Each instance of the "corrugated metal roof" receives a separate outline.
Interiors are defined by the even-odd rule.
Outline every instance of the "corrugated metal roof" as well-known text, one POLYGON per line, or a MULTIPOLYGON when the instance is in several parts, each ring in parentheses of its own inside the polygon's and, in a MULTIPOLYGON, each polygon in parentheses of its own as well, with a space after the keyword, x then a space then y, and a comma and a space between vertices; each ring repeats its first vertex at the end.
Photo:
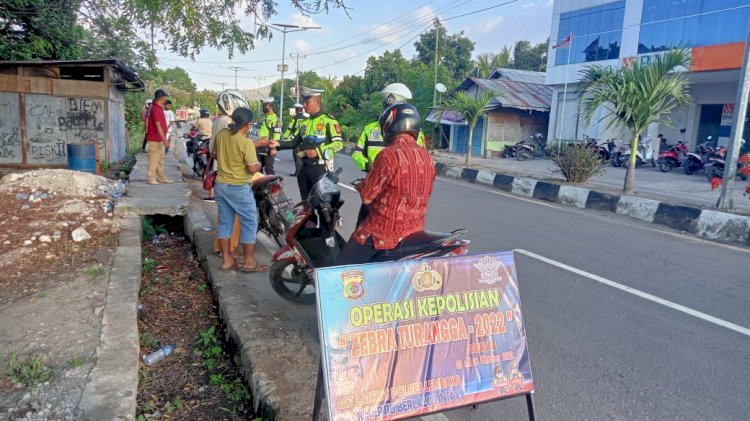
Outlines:
POLYGON ((144 89, 144 83, 135 72, 121 61, 116 59, 105 59, 101 60, 44 60, 22 61, 0 61, 0 66, 22 66, 31 67, 54 66, 64 66, 71 67, 91 65, 107 65, 115 67, 126 80, 141 89, 144 89))
POLYGON ((508 80, 496 79, 482 79, 469 77, 456 89, 461 90, 467 90, 472 84, 476 84, 481 90, 490 90, 500 92, 490 103, 490 108, 504 107, 515 108, 525 110, 531 110, 549 112, 551 107, 552 92, 552 88, 545 85, 532 83, 516 82, 508 80))
POLYGON ((516 82, 520 82, 541 84, 545 84, 546 73, 533 71, 504 68, 497 68, 487 77, 490 79, 499 79, 508 80, 516 82))

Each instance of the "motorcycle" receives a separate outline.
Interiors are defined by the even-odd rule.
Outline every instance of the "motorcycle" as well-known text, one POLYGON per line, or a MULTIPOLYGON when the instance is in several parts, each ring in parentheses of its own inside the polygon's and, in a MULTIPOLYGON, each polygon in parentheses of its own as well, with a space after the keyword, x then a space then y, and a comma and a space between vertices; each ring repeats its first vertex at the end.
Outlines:
MULTIPOLYGON (((513 145, 506 145, 502 153, 502 157, 507 158, 511 158, 516 157, 519 150, 529 148, 533 151, 533 146, 526 144, 526 140, 522 140, 513 145)), ((533 152, 532 155, 533 157, 533 152)), ((525 159, 520 159, 523 160, 525 159)))
POLYGON ((286 196, 283 190, 283 177, 275 175, 270 175, 259 178, 252 182, 252 188, 256 204, 258 219, 258 229, 269 235, 276 243, 280 247, 284 245, 284 236, 289 227, 294 216, 293 208, 295 203, 286 196))
MULTIPOLYGON (((315 302, 315 292, 314 269, 334 265, 346 241, 338 232, 336 228, 342 225, 340 210, 344 203, 338 184, 338 177, 342 170, 340 167, 337 171, 325 174, 316 182, 306 200, 301 204, 286 234, 286 242, 272 257, 272 264, 269 275, 271 285, 275 292, 288 301, 299 304, 311 304, 315 302)), ((450 233, 435 233, 423 231, 408 236, 394 250, 383 250, 372 262, 393 261, 438 256, 450 256, 467 254, 469 241, 457 239, 467 230, 456 230, 450 233)))
POLYGON ((714 149, 707 145, 712 138, 712 136, 708 136, 706 141, 696 146, 696 152, 688 153, 686 157, 683 160, 682 164, 683 170, 686 175, 691 175, 696 171, 704 169, 708 157, 714 153, 714 149))
MULTIPOLYGON (((723 179, 724 171, 726 163, 725 162, 727 151, 727 146, 720 146, 714 153, 714 154, 707 157, 707 161, 704 170, 704 174, 709 182, 712 182, 714 178, 723 179)), ((748 176, 744 171, 739 171, 742 165, 739 161, 737 164, 737 177, 744 181, 748 180, 748 176)), ((741 140, 741 145, 744 145, 744 140, 741 140)))
POLYGON ((620 140, 614 139, 610 139, 607 143, 608 151, 610 156, 610 160, 611 164, 615 167, 621 167, 622 163, 621 157, 625 150, 625 148, 620 140))
MULTIPOLYGON (((533 143, 518 142, 515 146, 516 147, 515 154, 517 160, 522 161, 535 158, 534 151, 534 147, 533 143)), ((533 142, 538 144, 544 156, 549 157, 550 153, 546 148, 547 145, 542 134, 538 132, 530 137, 533 142)))
POLYGON ((202 179, 205 173, 208 162, 208 154, 209 138, 196 137, 196 138, 190 140, 194 142, 192 149, 193 151, 191 155, 193 163, 193 169, 194 177, 202 179))
POLYGON ((598 141, 595 139, 588 139, 585 143, 586 147, 595 151, 599 154, 603 162, 609 161, 610 157, 610 153, 608 148, 598 144, 598 141))
POLYGON ((661 172, 670 172, 674 167, 680 167, 687 154, 687 146, 682 141, 678 141, 678 143, 670 146, 669 150, 660 151, 657 163, 661 172))
MULTIPOLYGON (((652 139, 649 135, 648 138, 644 141, 639 142, 636 154, 635 166, 637 167, 649 161, 653 167, 656 167, 656 162, 654 159, 654 151, 652 145, 652 139)), ((624 166, 627 167, 631 152, 630 148, 627 148, 620 156, 620 166, 624 166)))

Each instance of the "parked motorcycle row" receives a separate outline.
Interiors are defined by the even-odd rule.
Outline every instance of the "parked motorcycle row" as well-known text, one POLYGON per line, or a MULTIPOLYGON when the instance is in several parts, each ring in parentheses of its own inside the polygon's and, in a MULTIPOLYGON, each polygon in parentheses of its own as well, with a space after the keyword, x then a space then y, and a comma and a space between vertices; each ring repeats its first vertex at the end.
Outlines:
MULTIPOLYGON (((276 175, 265 176, 253 181, 252 185, 258 213, 258 228, 274 240, 279 247, 274 253, 269 274, 271 286, 282 298, 297 304, 314 304, 316 292, 314 274, 314 269, 334 265, 346 241, 337 229, 344 226, 340 211, 344 203, 338 183, 342 168, 322 176, 316 183, 306 199, 296 205, 283 192, 283 178, 276 175)), ((372 262, 379 262, 416 259, 429 257, 452 256, 467 254, 469 241, 457 239, 467 230, 456 230, 450 233, 438 233, 423 231, 408 236, 395 249, 382 251, 372 262)), ((202 139, 195 129, 186 134, 188 155, 193 159, 194 176, 202 178, 207 166, 208 139, 202 139)))
MULTIPOLYGON (((656 153, 653 146, 653 141, 650 136, 639 143, 635 156, 635 163, 636 167, 646 164, 656 167, 662 172, 668 172, 675 168, 681 167, 686 175, 690 175, 702 171, 709 182, 716 178, 723 178, 727 149, 726 145, 715 148, 709 146, 712 137, 708 136, 706 141, 696 146, 695 152, 689 152, 687 146, 682 140, 673 145, 668 145, 668 149, 656 153)), ((609 139, 602 145, 596 139, 592 139, 585 136, 583 143, 586 147, 596 151, 604 162, 610 162, 612 166, 627 168, 631 154, 630 145, 618 139, 609 139)), ((546 142, 541 134, 530 136, 531 140, 523 140, 513 145, 508 145, 503 152, 502 156, 506 158, 516 158, 521 161, 535 158, 534 143, 539 144, 541 156, 550 157, 551 153, 546 142)), ((742 180, 747 180, 748 175, 738 171, 737 176, 742 180)))

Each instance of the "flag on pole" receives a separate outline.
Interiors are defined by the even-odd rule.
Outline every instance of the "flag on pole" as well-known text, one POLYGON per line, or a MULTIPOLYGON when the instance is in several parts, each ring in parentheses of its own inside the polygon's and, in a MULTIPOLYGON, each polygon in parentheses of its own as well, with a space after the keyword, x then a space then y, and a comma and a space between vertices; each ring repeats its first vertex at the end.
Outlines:
POLYGON ((572 39, 572 33, 570 33, 567 37, 558 44, 553 46, 552 48, 555 49, 568 46, 571 43, 572 39))

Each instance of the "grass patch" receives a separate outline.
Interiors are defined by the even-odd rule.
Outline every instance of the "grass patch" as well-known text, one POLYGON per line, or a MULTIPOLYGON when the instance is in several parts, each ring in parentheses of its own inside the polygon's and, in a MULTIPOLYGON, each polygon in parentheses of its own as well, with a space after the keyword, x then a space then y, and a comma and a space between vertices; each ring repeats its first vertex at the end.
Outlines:
POLYGON ((44 383, 51 379, 54 373, 52 368, 45 365, 43 356, 36 354, 29 357, 20 357, 16 352, 12 352, 8 358, 7 367, 7 373, 9 378, 15 383, 20 383, 27 386, 31 386, 44 383))
POLYGON ((74 357, 69 360, 67 364, 69 368, 73 369, 81 366, 87 362, 88 360, 87 358, 78 356, 80 357, 74 357))
POLYGON ((140 334, 140 339, 144 347, 151 349, 155 349, 159 347, 160 341, 159 339, 153 336, 146 332, 144 332, 140 334))
POLYGON ((106 270, 103 266, 94 266, 88 268, 84 270, 84 273, 92 278, 97 278, 102 275, 105 274, 106 270))

